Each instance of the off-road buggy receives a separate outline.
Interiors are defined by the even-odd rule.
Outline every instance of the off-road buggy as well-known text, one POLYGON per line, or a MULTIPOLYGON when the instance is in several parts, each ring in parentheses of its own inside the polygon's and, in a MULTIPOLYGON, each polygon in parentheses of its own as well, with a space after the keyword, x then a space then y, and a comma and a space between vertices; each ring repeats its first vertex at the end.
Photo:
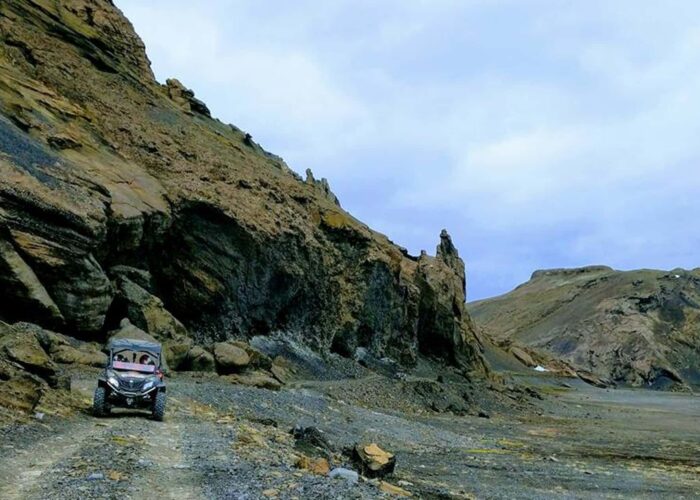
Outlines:
POLYGON ((109 362, 99 378, 93 401, 94 414, 99 417, 108 415, 113 407, 149 409, 154 419, 161 421, 164 417, 166 402, 166 387, 163 381, 162 349, 160 344, 141 340, 123 339, 114 339, 108 345, 109 362))

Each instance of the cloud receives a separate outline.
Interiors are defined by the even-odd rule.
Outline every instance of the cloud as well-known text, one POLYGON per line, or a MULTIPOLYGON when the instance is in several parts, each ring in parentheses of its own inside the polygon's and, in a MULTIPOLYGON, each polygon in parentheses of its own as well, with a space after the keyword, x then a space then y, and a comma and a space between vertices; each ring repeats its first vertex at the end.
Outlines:
POLYGON ((310 166, 318 176, 328 177, 346 209, 416 253, 423 248, 433 249, 441 227, 449 228, 469 266, 471 298, 506 292, 536 268, 605 263, 622 268, 696 266, 700 236, 700 176, 698 172, 700 115, 700 5, 689 0, 666 5, 628 0, 554 3, 539 1, 402 1, 261 2, 215 0, 203 6, 182 0, 119 0, 145 41, 158 78, 177 76, 209 104, 214 114, 251 132, 268 149, 282 155, 299 172, 310 166))

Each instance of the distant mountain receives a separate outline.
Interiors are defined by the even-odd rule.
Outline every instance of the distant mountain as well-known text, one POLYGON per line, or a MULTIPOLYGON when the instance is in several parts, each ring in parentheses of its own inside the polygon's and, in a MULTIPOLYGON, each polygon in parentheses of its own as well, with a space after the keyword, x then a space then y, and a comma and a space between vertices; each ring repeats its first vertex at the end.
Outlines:
POLYGON ((544 270, 533 273, 531 279, 505 295, 468 304, 468 309, 477 324, 495 341, 501 343, 513 342, 529 348, 545 352, 570 364, 578 369, 589 371, 600 377, 631 385, 658 388, 675 388, 700 385, 700 269, 689 271, 679 269, 671 271, 643 270, 623 272, 602 266, 584 268, 544 270))

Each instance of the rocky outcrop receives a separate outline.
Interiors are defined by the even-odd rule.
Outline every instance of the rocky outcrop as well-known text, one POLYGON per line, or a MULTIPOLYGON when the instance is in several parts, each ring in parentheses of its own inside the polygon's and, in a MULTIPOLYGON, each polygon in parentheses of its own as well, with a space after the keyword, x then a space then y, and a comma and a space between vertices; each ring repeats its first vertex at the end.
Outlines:
POLYGON ((0 302, 0 319, 29 321, 88 340, 104 340, 124 319, 165 343, 172 365, 214 369, 212 354, 192 348, 192 341, 203 347, 237 338, 283 333, 323 352, 333 351, 352 358, 357 348, 412 366, 421 352, 483 375, 486 370, 474 330, 464 307, 464 266, 447 235, 442 235, 437 257, 416 259, 342 210, 325 180, 302 179, 277 158, 253 142, 249 134, 211 118, 208 108, 176 79, 161 85, 154 80, 143 45, 119 10, 108 0, 61 0, 54 2, 7 0, 0 7, 0 261, 0 282, 7 285, 7 301, 0 302))
POLYGON ((27 323, 6 324, 0 321, 0 407, 28 413, 34 410, 48 391, 70 387, 70 378, 63 374, 59 363, 75 363, 95 366, 106 359, 95 346, 83 343, 27 323))
POLYGON ((563 361, 575 369, 579 377, 596 385, 605 386, 615 383, 658 388, 680 388, 700 385, 700 271, 673 270, 669 272, 649 270, 620 272, 604 266, 594 266, 584 268, 535 271, 531 280, 503 296, 469 304, 470 313, 487 334, 501 343, 515 341, 531 349, 530 354, 539 351, 563 361))

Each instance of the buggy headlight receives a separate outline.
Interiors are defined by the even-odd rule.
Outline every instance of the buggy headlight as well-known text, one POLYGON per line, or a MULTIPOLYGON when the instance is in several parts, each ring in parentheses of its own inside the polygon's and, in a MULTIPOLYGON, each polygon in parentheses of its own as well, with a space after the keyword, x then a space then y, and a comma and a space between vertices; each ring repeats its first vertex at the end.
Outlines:
POLYGON ((155 384, 155 382, 151 380, 152 381, 147 381, 143 386, 143 391, 146 391, 151 389, 155 384))
POLYGON ((113 375, 110 375, 107 379, 108 384, 111 386, 116 389, 119 387, 119 382, 118 378, 113 375))

